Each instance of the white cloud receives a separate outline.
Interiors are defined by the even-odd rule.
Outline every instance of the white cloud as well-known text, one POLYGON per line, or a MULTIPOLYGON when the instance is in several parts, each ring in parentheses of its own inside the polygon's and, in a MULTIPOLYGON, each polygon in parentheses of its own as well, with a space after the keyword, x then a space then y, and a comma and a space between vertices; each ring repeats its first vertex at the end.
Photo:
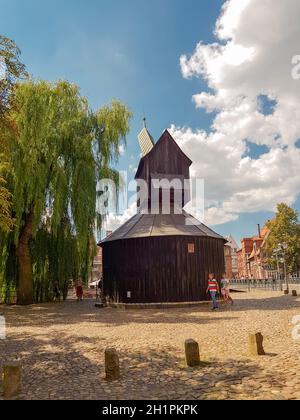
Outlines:
POLYGON ((126 151, 125 146, 124 144, 120 144, 119 147, 119 154, 122 156, 124 156, 126 151))
POLYGON ((136 204, 132 204, 124 213, 123 215, 109 214, 105 221, 104 220, 103 228, 107 231, 114 231, 119 227, 122 225, 137 213, 137 208, 136 204))
POLYGON ((136 173, 138 168, 132 164, 129 165, 129 170, 133 173, 135 174, 136 173))
POLYGON ((192 169, 193 175, 205 179, 206 185, 206 224, 221 224, 238 218, 241 213, 273 210, 279 201, 285 201, 290 204, 294 203, 300 191, 300 151, 295 145, 300 136, 300 81, 292 78, 292 57, 300 53, 300 5, 298 0, 229 0, 225 4, 216 25, 217 42, 207 45, 200 42, 190 57, 183 55, 180 60, 183 77, 190 78, 194 76, 204 78, 207 82, 210 92, 201 92, 193 97, 196 107, 203 108, 208 112, 217 112, 210 132, 202 131, 193 131, 189 128, 172 126, 170 130, 182 148, 195 162, 192 169), (255 159, 245 156, 247 151, 246 140, 258 145, 265 145, 269 148, 268 152, 255 159), (275 99, 277 103, 273 115, 262 115, 260 95, 266 95, 271 99, 275 99))

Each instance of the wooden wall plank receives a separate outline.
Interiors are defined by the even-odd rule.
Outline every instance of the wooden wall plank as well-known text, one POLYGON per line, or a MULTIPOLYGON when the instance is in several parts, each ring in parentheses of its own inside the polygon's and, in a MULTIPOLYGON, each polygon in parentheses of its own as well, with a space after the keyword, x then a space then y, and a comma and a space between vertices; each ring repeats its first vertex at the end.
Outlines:
POLYGON ((104 292, 112 301, 120 303, 192 302, 207 299, 206 291, 208 275, 212 271, 219 280, 225 270, 224 247, 224 240, 205 237, 173 237, 155 238, 156 237, 118 241, 103 244, 104 292), (195 243, 195 254, 188 254, 188 243, 195 243), (127 291, 132 291, 132 298, 127 298, 127 291))

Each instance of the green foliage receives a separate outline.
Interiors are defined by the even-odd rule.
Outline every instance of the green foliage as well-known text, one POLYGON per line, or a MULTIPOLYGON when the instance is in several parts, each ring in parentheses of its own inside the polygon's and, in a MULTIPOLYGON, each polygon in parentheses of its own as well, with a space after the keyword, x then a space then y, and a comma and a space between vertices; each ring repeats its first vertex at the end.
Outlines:
POLYGON ((89 273, 91 260, 94 256, 94 247, 87 247, 85 254, 81 255, 78 246, 76 235, 72 234, 69 223, 66 220, 61 227, 61 232, 57 235, 53 236, 48 228, 47 223, 39 230, 34 241, 31 242, 31 250, 33 267, 34 285, 34 297, 36 302, 49 301, 52 297, 52 288, 54 283, 58 282, 64 298, 66 298, 70 279, 75 279, 81 274, 85 280, 89 273))
POLYGON ((86 99, 81 96, 78 87, 64 81, 53 84, 42 81, 36 82, 31 80, 17 85, 14 94, 14 108, 10 113, 10 118, 14 123, 17 135, 13 132, 8 132, 11 149, 10 159, 11 175, 10 187, 13 197, 13 207, 15 222, 13 233, 14 244, 17 248, 28 219, 31 215, 33 222, 30 228, 30 243, 35 299, 41 301, 48 299, 54 281, 59 281, 64 291, 70 279, 79 276, 87 279, 95 249, 93 240, 97 221, 101 220, 101 216, 96 214, 96 185, 103 173, 114 173, 110 167, 111 162, 118 158, 120 141, 124 141, 129 129, 131 114, 125 106, 116 101, 96 112, 90 110, 86 99))
POLYGON ((15 82, 20 78, 26 75, 25 68, 19 59, 20 55, 20 51, 13 41, 0 35, 0 234, 2 234, 9 231, 12 227, 13 222, 11 216, 11 195, 7 188, 7 183, 5 179, 5 175, 7 171, 7 163, 9 159, 8 155, 9 151, 9 146, 6 142, 6 135, 7 130, 12 130, 13 126, 9 122, 7 118, 7 114, 10 110, 13 99, 13 90, 15 82))
POLYGON ((10 109, 11 104, 12 100, 12 93, 15 82, 20 78, 26 76, 25 66, 20 62, 20 50, 12 40, 1 35, 0 36, 0 67, 1 65, 0 74, 0 118, 4 116, 5 112, 10 109))
POLYGON ((286 258, 288 271, 291 274, 298 271, 300 267, 300 226, 297 212, 286 204, 282 203, 277 206, 277 211, 276 216, 273 220, 269 222, 268 226, 270 230, 270 233, 266 241, 265 249, 269 257, 269 261, 273 263, 274 267, 276 267, 276 259, 272 256, 275 252, 282 244, 286 244, 286 250, 284 250, 286 258))
MULTIPOLYGON (((5 179, 1 175, 4 172, 5 166, 0 159, 0 233, 1 235, 10 231, 13 225, 13 221, 11 217, 11 195, 7 189, 6 187, 6 183, 5 179)), ((0 154, 0 158, 1 160, 1 156, 0 154)))

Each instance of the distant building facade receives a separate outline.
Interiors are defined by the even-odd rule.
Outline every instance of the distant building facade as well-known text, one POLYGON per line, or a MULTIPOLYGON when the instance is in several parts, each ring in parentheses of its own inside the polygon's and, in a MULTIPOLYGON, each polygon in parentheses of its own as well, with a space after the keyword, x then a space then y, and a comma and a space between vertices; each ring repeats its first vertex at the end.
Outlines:
POLYGON ((248 258, 249 274, 249 276, 254 278, 257 279, 262 279, 266 278, 265 273, 263 261, 263 252, 262 248, 264 240, 261 238, 256 237, 258 238, 253 238, 253 248, 251 254, 248 258))
POLYGON ((233 274, 232 259, 232 250, 230 244, 225 244, 224 248, 225 262, 226 278, 230 279, 234 278, 233 274))
MULTIPOLYGON (((98 282, 103 276, 103 252, 102 248, 97 246, 97 253, 94 260, 92 270, 91 272, 90 283, 98 282)), ((114 232, 110 231, 107 231, 106 233, 106 237, 108 237, 114 232)))
POLYGON ((103 257, 102 249, 98 247, 97 248, 97 254, 94 260, 94 261, 91 274, 90 283, 93 283, 98 281, 101 279, 103 272, 103 264, 102 259, 103 261, 102 255, 103 257))
POLYGON ((270 232, 269 228, 266 226, 262 229, 258 225, 258 235, 254 236, 250 238, 243 238, 241 242, 242 246, 237 252, 238 264, 238 274, 239 278, 252 278, 260 280, 265 279, 272 279, 277 277, 278 275, 277 271, 271 266, 270 266, 265 263, 266 257, 265 248, 265 244, 270 232))
POLYGON ((231 265, 232 269, 231 270, 232 274, 231 278, 235 278, 238 277, 238 257, 237 253, 239 248, 237 243, 233 236, 231 235, 228 237, 226 237, 228 244, 226 245, 230 246, 231 252, 231 265))
POLYGON ((239 278, 244 278, 249 277, 251 276, 250 271, 248 260, 252 252, 253 248, 253 238, 243 238, 241 242, 241 247, 238 251, 237 253, 238 265, 238 274, 239 278))

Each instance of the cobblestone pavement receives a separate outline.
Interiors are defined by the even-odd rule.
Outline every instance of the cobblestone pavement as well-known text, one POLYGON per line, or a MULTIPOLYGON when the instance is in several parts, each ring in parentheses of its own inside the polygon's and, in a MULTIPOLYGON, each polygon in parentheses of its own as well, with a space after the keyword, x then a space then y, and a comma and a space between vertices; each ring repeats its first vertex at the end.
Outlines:
POLYGON ((206 307, 183 309, 132 311, 126 312, 111 309, 96 309, 92 301, 80 303, 70 301, 62 304, 51 304, 28 307, 0 307, 0 312, 7 320, 7 339, 0 342, 0 365, 15 358, 20 358, 23 365, 23 393, 20 399, 98 399, 102 400, 121 399, 228 399, 273 399, 300 399, 300 343, 292 339, 292 318, 300 314, 300 299, 274 292, 254 292, 247 294, 236 294, 235 306, 213 313, 206 307), (113 346, 119 351, 123 378, 117 383, 107 383, 104 379, 104 349, 113 346), (190 337, 200 342, 202 366, 195 369, 186 368, 184 361, 184 341, 190 337), (264 336, 267 355, 263 357, 248 357, 248 334, 252 332, 261 332, 264 336))

